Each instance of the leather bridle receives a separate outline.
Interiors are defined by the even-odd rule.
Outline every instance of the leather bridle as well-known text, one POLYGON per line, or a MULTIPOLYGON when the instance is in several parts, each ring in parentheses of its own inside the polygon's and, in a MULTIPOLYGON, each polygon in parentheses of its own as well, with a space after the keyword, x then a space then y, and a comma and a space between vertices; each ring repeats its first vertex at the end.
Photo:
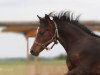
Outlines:
POLYGON ((49 50, 53 48, 55 44, 58 44, 57 38, 58 40, 59 36, 57 25, 54 20, 52 20, 54 23, 55 27, 55 31, 53 37, 48 41, 42 44, 35 41, 34 43, 38 45, 47 50, 49 50), (54 42, 54 43, 49 49, 46 45, 51 43, 54 42))

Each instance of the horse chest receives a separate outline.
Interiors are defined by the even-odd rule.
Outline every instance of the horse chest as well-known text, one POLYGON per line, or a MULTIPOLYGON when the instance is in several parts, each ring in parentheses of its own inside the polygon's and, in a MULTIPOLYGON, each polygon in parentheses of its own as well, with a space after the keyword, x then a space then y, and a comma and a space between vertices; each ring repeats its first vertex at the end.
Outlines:
POLYGON ((80 54, 75 52, 74 52, 69 55, 70 59, 70 62, 71 60, 74 64, 75 63, 79 62, 80 58, 80 54))

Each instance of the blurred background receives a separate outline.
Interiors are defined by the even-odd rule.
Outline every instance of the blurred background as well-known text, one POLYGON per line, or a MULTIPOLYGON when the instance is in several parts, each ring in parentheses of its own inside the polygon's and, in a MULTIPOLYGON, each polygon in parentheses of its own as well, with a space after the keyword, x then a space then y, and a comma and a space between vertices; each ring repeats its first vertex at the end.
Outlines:
POLYGON ((63 75, 67 72, 66 59, 67 54, 66 53, 62 46, 59 44, 55 46, 54 47, 52 50, 48 51, 44 50, 44 51, 40 53, 39 57, 35 57, 30 54, 29 51, 34 41, 35 35, 36 35, 36 31, 39 22, 37 16, 38 15, 42 17, 46 14, 49 14, 50 12, 57 11, 55 12, 64 11, 69 11, 73 12, 77 17, 77 15, 81 15, 80 18, 80 22, 84 24, 91 30, 98 35, 100 35, 100 4, 100 0, 0 0, 0 75, 63 75))

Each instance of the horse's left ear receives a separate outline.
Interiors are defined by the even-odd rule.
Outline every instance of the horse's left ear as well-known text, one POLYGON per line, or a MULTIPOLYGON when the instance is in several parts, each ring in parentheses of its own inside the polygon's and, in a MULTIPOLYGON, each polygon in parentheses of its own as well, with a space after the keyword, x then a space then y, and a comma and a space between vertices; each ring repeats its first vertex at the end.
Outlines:
POLYGON ((45 14, 45 19, 50 20, 50 19, 49 15, 45 14))
POLYGON ((38 20, 42 20, 42 18, 41 17, 37 15, 37 17, 40 19, 38 20))

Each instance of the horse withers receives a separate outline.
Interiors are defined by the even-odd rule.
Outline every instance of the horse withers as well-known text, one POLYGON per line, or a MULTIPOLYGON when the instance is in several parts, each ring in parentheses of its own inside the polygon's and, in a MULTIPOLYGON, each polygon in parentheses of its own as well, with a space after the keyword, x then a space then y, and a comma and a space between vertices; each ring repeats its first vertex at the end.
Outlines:
POLYGON ((49 15, 46 14, 45 17, 42 18, 38 16, 39 20, 40 20, 40 24, 38 28, 37 33, 34 44, 32 46, 30 51, 32 55, 34 55, 38 56, 40 52, 44 50, 45 49, 50 49, 47 47, 50 43, 54 42, 54 45, 52 47, 56 44, 58 40, 60 43, 64 48, 67 54, 67 65, 69 70, 67 74, 68 75, 100 75, 100 38, 99 36, 95 34, 86 27, 78 22, 78 16, 75 20, 72 15, 69 11, 65 11, 67 12, 62 12, 56 15, 57 14, 55 14, 51 16, 51 14, 49 15), (53 19, 49 18, 52 17, 53 19))

